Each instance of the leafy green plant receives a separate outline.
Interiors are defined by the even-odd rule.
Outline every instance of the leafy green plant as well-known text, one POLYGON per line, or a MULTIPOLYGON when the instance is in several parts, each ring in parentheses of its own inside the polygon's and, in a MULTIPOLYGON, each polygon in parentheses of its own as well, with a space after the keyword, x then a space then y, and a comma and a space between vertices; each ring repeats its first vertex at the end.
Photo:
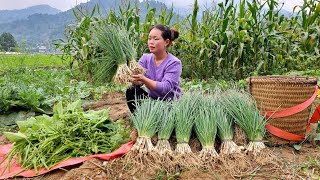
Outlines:
POLYGON ((79 81, 73 78, 72 70, 59 70, 51 69, 53 70, 35 69, 24 68, 22 69, 14 69, 5 73, 0 78, 0 114, 9 113, 12 111, 22 110, 33 111, 41 113, 51 113, 54 104, 59 101, 70 102, 80 99, 100 98, 103 93, 113 91, 124 91, 124 87, 111 84, 105 84, 102 86, 95 86, 85 81, 79 81))
POLYGON ((9 165, 13 157, 17 155, 19 163, 26 169, 34 169, 37 174, 39 167, 44 167, 48 169, 62 161, 71 157, 78 157, 101 153, 107 153, 111 152, 119 147, 124 143, 128 141, 129 132, 123 126, 122 121, 113 122, 109 117, 107 110, 93 111, 91 110, 84 112, 81 107, 81 101, 76 101, 76 102, 64 105, 60 102, 55 105, 54 109, 54 113, 52 117, 45 115, 30 118, 25 121, 21 121, 17 122, 20 131, 16 133, 6 132, 4 134, 14 145, 11 151, 6 157, 9 165))

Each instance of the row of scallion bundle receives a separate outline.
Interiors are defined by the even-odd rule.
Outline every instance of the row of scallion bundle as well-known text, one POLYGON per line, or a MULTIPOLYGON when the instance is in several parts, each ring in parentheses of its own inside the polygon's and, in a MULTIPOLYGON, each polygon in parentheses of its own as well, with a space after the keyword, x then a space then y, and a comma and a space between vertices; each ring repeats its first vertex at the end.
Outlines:
POLYGON ((170 102, 158 100, 153 100, 148 98, 140 101, 134 114, 131 114, 131 119, 138 133, 138 137, 132 149, 132 152, 148 154, 152 154, 156 153, 162 156, 170 156, 179 160, 181 157, 185 160, 190 160, 190 163, 199 161, 192 161, 194 154, 189 146, 189 142, 193 129, 202 146, 202 150, 198 154, 198 158, 195 160, 209 161, 218 156, 215 146, 216 135, 221 139, 220 154, 224 155, 228 155, 236 153, 241 153, 244 147, 236 145, 233 140, 235 123, 242 128, 250 142, 246 149, 255 154, 259 153, 265 147, 262 141, 265 131, 264 127, 265 123, 264 117, 260 114, 251 96, 238 90, 228 90, 224 92, 220 90, 215 90, 214 92, 207 94, 192 92, 185 92, 179 99, 170 102), (174 152, 169 141, 174 131, 177 143, 174 152), (155 148, 151 140, 157 133, 158 141, 155 148))
POLYGON ((95 80, 102 83, 105 79, 109 80, 113 80, 115 83, 129 85, 131 82, 131 75, 136 74, 145 74, 145 69, 141 65, 137 63, 136 59, 137 57, 137 53, 130 39, 126 30, 120 28, 106 22, 102 21, 94 26, 93 31, 93 43, 95 47, 99 54, 94 60, 95 64, 96 63, 94 72, 95 72, 94 76, 95 80))

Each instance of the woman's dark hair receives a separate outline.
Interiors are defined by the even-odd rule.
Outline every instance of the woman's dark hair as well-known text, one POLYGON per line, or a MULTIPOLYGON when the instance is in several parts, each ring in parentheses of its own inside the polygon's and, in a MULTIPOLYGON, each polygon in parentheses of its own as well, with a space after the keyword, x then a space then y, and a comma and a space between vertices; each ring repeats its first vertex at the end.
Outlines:
POLYGON ((168 26, 160 24, 156 25, 155 25, 150 28, 149 32, 153 29, 155 28, 161 31, 162 32, 162 36, 164 40, 168 39, 170 40, 170 44, 176 39, 179 37, 179 32, 174 29, 170 29, 168 26))

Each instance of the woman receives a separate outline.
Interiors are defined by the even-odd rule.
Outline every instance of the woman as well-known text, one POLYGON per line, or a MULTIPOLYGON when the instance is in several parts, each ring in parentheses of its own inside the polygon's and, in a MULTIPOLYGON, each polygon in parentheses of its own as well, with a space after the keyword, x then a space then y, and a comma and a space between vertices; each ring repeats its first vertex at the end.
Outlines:
POLYGON ((179 34, 176 30, 171 29, 164 25, 159 24, 152 27, 149 32, 148 45, 150 52, 149 54, 145 54, 140 58, 139 63, 142 67, 146 69, 146 74, 138 74, 132 76, 134 85, 126 91, 127 104, 131 112, 134 112, 135 108, 135 100, 140 99, 146 96, 156 99, 170 100, 179 97, 181 93, 180 81, 180 77, 182 69, 182 65, 179 59, 168 52, 168 48, 176 38, 178 38, 179 34), (141 88, 142 84, 146 86, 147 92, 141 88))

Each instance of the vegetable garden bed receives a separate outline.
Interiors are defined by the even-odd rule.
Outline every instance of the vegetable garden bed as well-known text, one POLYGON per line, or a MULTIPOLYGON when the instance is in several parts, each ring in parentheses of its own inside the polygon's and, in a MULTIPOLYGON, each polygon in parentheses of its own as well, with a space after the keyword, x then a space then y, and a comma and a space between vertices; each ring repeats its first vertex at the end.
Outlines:
MULTIPOLYGON (((141 167, 141 170, 137 172, 130 172, 126 171, 125 164, 121 159, 112 161, 104 162, 96 159, 85 162, 80 166, 75 166, 64 169, 56 170, 47 174, 36 177, 31 179, 82 179, 115 178, 122 179, 161 178, 166 179, 170 178, 181 179, 191 179, 218 178, 222 179, 239 178, 248 178, 261 179, 272 178, 289 179, 294 178, 298 179, 302 178, 317 178, 320 174, 319 165, 320 167, 320 147, 313 147, 310 143, 306 143, 298 152, 292 146, 267 147, 268 151, 272 152, 273 160, 277 158, 277 161, 271 161, 267 158, 258 159, 254 159, 248 156, 249 163, 247 162, 241 165, 238 161, 230 160, 216 162, 215 168, 210 170, 202 168, 186 168, 177 167, 174 171, 168 172, 162 167, 141 167), (241 169, 234 168, 235 166, 241 169)), ((110 117, 117 119, 118 116, 126 119, 128 111, 124 97, 124 95, 120 93, 112 93, 107 95, 101 100, 98 102, 109 102, 101 106, 91 107, 94 109, 99 109, 110 108, 110 117)), ((189 144, 192 152, 198 152, 201 150, 201 146, 194 133, 190 139, 189 144)), ((176 143, 174 139, 170 139, 171 145, 176 143)), ((156 141, 153 137, 153 144, 156 145, 156 141)), ((3 140, 5 138, 0 138, 2 144, 3 140)))

